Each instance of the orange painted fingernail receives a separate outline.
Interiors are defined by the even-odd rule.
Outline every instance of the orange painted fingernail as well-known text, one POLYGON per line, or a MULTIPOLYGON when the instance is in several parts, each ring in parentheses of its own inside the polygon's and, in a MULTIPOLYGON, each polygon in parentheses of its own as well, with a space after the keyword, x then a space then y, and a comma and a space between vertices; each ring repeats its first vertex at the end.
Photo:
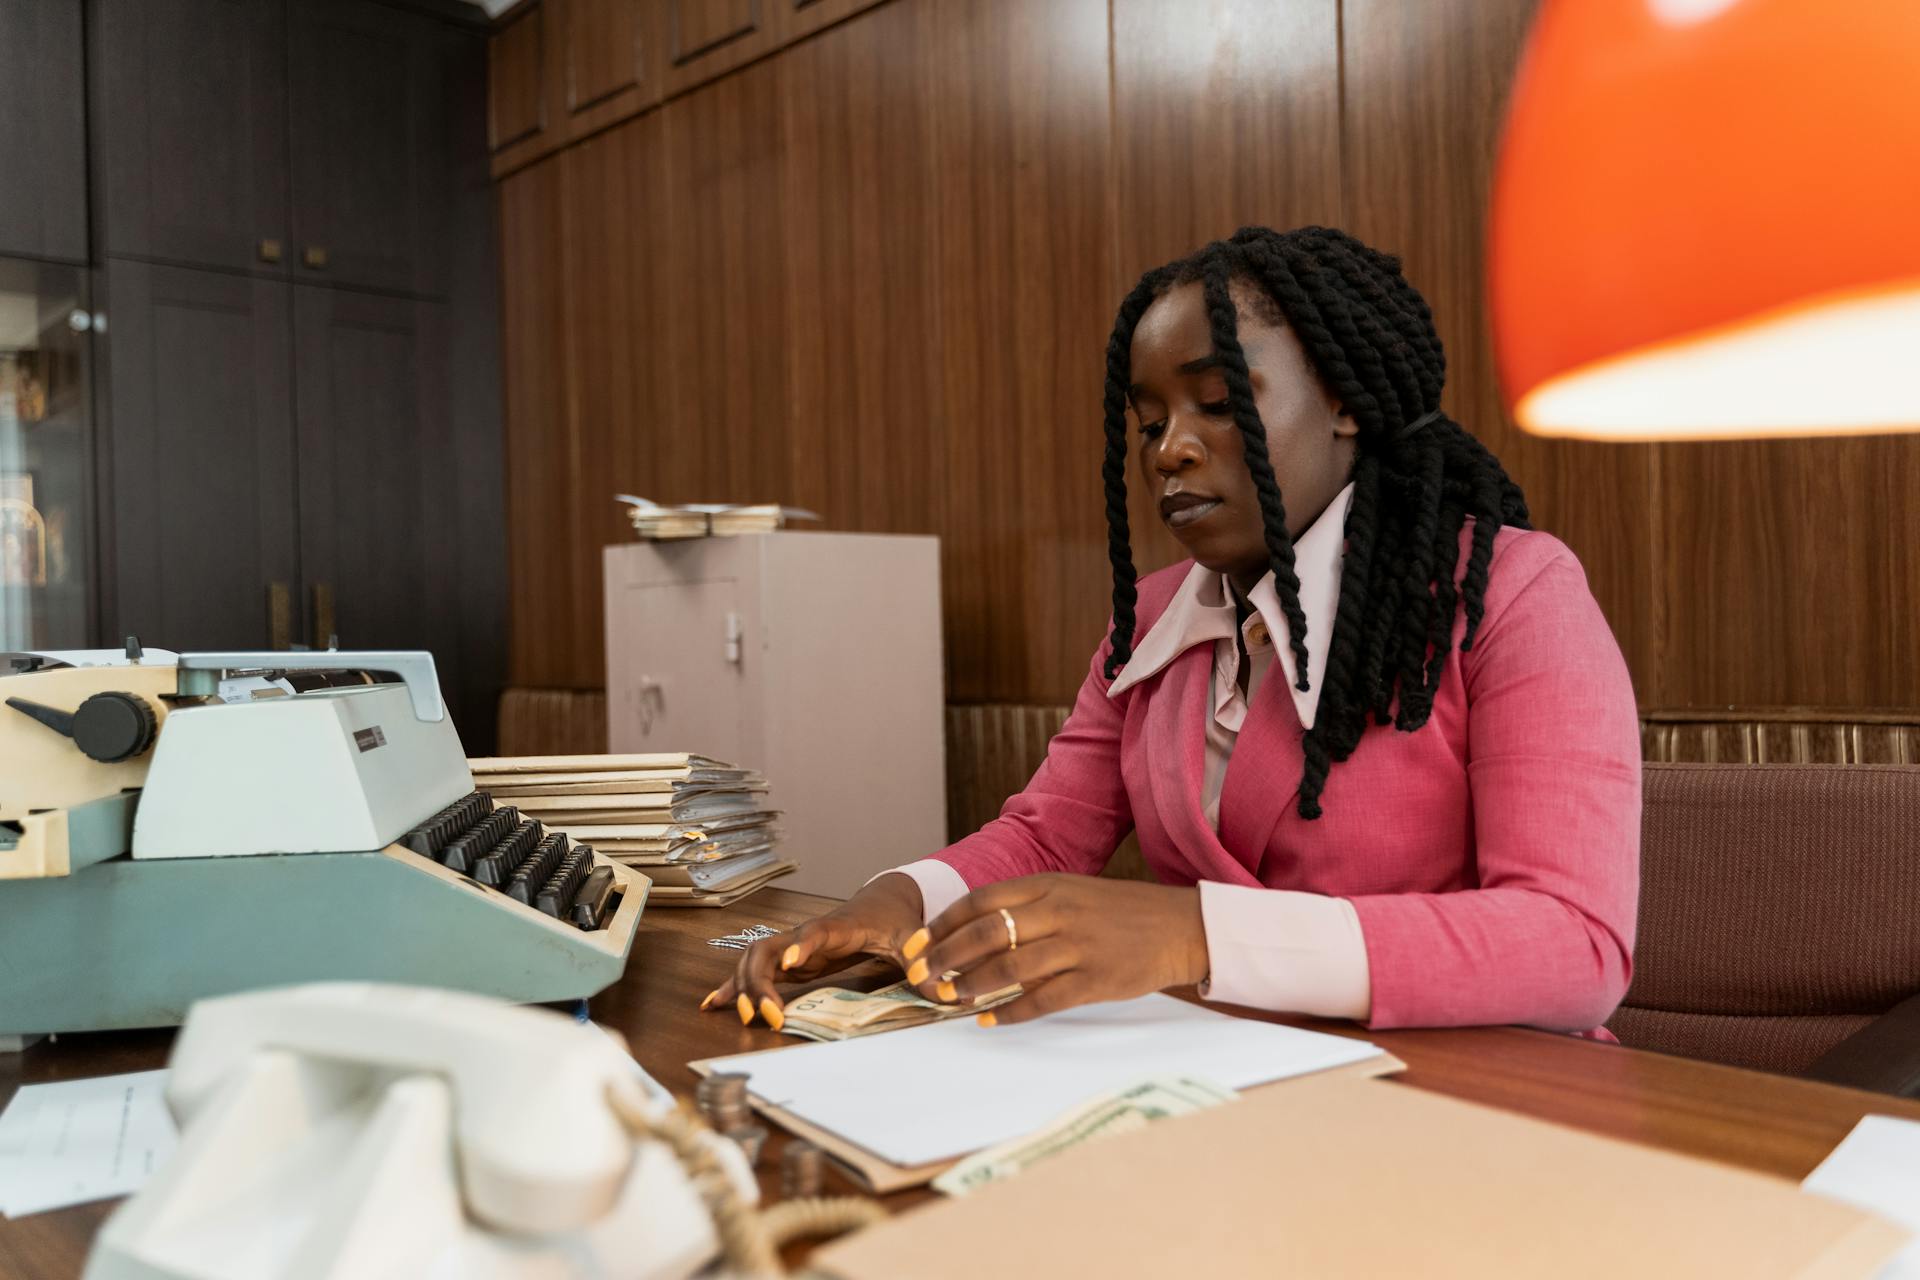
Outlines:
POLYGON ((767 1023, 776 1031, 780 1030, 784 1022, 784 1015, 780 1006, 770 998, 763 998, 760 1004, 760 1010, 767 1023))
POLYGON ((936 988, 936 994, 940 1000, 948 1002, 956 1002, 958 998, 955 985, 948 981, 941 981, 936 988))
POLYGON ((911 960, 918 956, 926 948, 930 941, 930 933, 928 929, 923 927, 909 937, 903 948, 903 954, 906 959, 911 960))
POLYGON ((710 1008, 720 993, 717 988, 707 994, 700 1004, 699 1009, 705 1011, 710 1008))
POLYGON ((788 947, 783 954, 781 964, 783 970, 790 968, 800 960, 800 949, 796 943, 788 947))
POLYGON ((998 1024, 996 1014, 990 1011, 978 1015, 976 1020, 979 1025, 984 1028, 990 1028, 998 1024))
POLYGON ((751 1000, 744 992, 737 997, 736 1005, 740 1019, 743 1025, 750 1024, 753 1019, 754 1011, 751 1000))
POLYGON ((925 958, 921 958, 914 961, 906 973, 906 979, 910 984, 917 985, 924 981, 929 973, 929 967, 925 958))

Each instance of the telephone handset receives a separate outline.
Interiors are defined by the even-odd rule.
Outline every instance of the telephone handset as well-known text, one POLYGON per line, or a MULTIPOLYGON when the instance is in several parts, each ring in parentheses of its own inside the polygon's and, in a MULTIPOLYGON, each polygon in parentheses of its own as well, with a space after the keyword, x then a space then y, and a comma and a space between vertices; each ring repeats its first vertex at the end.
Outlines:
POLYGON ((333 1277, 627 1277, 680 1280, 716 1257, 722 1245, 711 1214, 716 1189, 737 1214, 758 1198, 752 1171, 735 1143, 677 1125, 667 1107, 646 1096, 629 1055, 606 1033, 557 1014, 458 992, 368 983, 325 983, 204 1000, 193 1006, 174 1050, 165 1096, 184 1133, 171 1162, 104 1226, 87 1267, 87 1279, 333 1277), (635 1141, 657 1124, 677 1134, 673 1142, 635 1141), (688 1180, 688 1163, 699 1164, 706 1187, 688 1180))

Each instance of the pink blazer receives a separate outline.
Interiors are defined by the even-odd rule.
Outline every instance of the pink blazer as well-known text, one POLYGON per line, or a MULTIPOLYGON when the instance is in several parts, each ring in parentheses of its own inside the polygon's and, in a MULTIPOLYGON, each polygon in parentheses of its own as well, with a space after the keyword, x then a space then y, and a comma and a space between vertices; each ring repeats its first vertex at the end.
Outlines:
MULTIPOLYGON (((1472 652, 1450 654, 1428 725, 1410 734, 1375 725, 1328 778, 1320 820, 1304 822, 1295 811, 1303 729, 1282 677, 1263 682, 1230 759, 1215 833, 1201 810, 1203 749, 1211 644, 1191 647, 1157 674, 1111 698, 1103 669, 1110 645, 1103 640, 1067 721, 1027 788, 1006 802, 999 819, 936 855, 972 886, 1041 871, 1098 874, 1131 827, 1154 874, 1165 884, 1220 883, 1344 896, 1359 914, 1370 968, 1373 1028, 1518 1023, 1565 1030, 1596 1028, 1628 988, 1637 903, 1641 772, 1637 707, 1623 659, 1572 552, 1549 534, 1507 529, 1497 539, 1485 614, 1472 652)), ((1182 562, 1140 582, 1136 634, 1144 637, 1192 566, 1182 562)))

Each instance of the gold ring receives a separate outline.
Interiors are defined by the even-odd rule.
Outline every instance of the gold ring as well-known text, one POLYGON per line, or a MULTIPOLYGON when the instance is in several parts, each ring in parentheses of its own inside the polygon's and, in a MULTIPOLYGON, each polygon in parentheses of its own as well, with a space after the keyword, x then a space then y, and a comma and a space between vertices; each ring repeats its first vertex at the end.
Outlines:
POLYGON ((1008 909, 1002 907, 999 912, 1006 929, 1008 940, 1008 951, 1018 950, 1018 931, 1013 917, 1008 909))

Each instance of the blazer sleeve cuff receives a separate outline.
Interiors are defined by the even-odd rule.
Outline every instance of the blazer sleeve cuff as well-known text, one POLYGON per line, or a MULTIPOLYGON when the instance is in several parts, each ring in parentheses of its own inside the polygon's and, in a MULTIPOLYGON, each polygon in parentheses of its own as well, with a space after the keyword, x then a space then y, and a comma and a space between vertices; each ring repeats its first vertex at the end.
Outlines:
POLYGON ((1367 950, 1357 911, 1346 899, 1301 892, 1203 882, 1199 885, 1211 973, 1199 990, 1204 999, 1262 1009, 1365 1021, 1371 1010, 1371 979, 1367 950))
POLYGON ((920 890, 923 903, 923 923, 929 923, 970 890, 960 873, 947 863, 929 858, 889 869, 869 879, 868 884, 881 875, 902 874, 915 881, 920 890))

